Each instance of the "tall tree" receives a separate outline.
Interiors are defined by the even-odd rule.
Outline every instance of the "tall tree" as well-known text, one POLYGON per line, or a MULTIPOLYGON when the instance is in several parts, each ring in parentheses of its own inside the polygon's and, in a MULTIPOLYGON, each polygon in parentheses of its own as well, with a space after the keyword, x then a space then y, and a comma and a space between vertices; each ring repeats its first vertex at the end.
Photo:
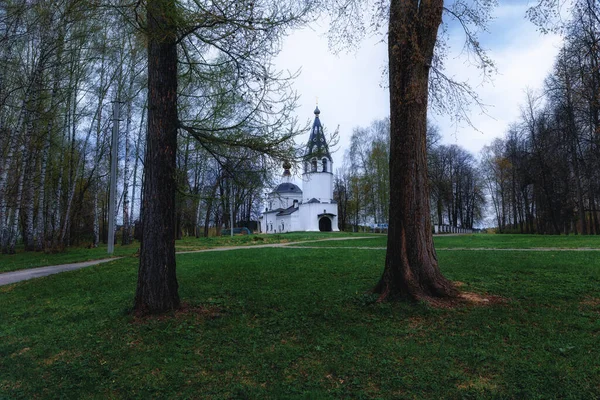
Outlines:
POLYGON ((143 189, 143 228, 137 286, 134 307, 137 312, 160 313, 178 308, 180 304, 176 274, 175 247, 175 224, 176 154, 178 121, 177 112, 177 12, 175 0, 155 0, 147 3, 146 10, 148 49, 148 107, 146 153, 144 166, 145 182, 143 189))
POLYGON ((222 165, 226 165, 231 148, 246 148, 257 154, 266 154, 272 157, 289 157, 293 151, 290 141, 298 132, 290 113, 294 108, 296 96, 289 91, 289 81, 272 71, 271 60, 278 50, 277 42, 286 29, 302 22, 309 10, 308 2, 286 2, 266 0, 214 2, 210 4, 169 0, 158 0, 146 3, 146 18, 145 27, 148 45, 148 112, 142 212, 142 240, 137 288, 134 307, 137 312, 159 313, 177 308, 179 304, 175 266, 175 240, 177 173, 176 151, 178 129, 196 139, 204 149, 222 165), (178 103, 178 91, 183 91, 182 102, 178 103))
POLYGON ((380 300, 396 297, 418 299, 422 298, 455 296, 457 292, 452 283, 441 274, 433 244, 431 228, 426 155, 426 140, 429 70, 431 66, 438 31, 442 18, 443 0, 413 1, 392 0, 390 4, 388 40, 390 105, 390 212, 387 251, 384 272, 374 291, 380 294, 380 300))
MULTIPOLYGON (((443 13, 447 12, 449 19, 456 19, 464 29, 466 48, 481 68, 484 78, 495 68, 475 36, 478 29, 485 27, 495 2, 491 0, 469 2, 458 0, 445 7, 443 0, 389 0, 372 2, 375 12, 370 25, 376 30, 387 25, 389 91, 390 95, 390 126, 389 179, 390 190, 389 227, 385 267, 382 276, 374 290, 382 301, 394 298, 423 299, 435 297, 451 297, 457 294, 455 287, 440 272, 432 238, 427 170, 426 139, 428 106, 468 121, 467 106, 478 99, 467 83, 456 82, 443 73, 444 46, 436 46, 443 13)), ((342 6, 334 0, 326 4, 334 18, 332 27, 334 43, 353 41, 368 31, 363 23, 364 8, 359 0, 346 2, 342 6)))

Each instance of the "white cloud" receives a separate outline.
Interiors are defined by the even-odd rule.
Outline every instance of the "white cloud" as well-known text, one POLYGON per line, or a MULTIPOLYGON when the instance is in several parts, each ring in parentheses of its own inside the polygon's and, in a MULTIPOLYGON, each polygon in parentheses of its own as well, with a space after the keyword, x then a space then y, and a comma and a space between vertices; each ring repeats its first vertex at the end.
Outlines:
MULTIPOLYGON (((502 137, 510 124, 518 121, 520 114, 520 107, 524 101, 524 92, 526 88, 541 89, 546 76, 551 72, 555 57, 562 42, 558 35, 542 35, 536 31, 534 26, 528 20, 511 18, 515 15, 524 15, 524 7, 508 6, 499 8, 499 13, 505 18, 500 18, 492 25, 490 34, 495 37, 489 47, 489 54, 496 64, 498 72, 493 78, 493 82, 477 86, 476 89, 483 103, 489 105, 486 116, 478 107, 471 109, 471 121, 480 132, 463 124, 457 128, 447 116, 433 116, 440 127, 445 142, 459 144, 477 156, 482 147, 490 143, 495 137, 502 137)), ((479 71, 473 67, 465 68, 464 60, 455 56, 448 59, 447 68, 449 75, 468 80, 474 85, 480 83, 479 71)))
MULTIPOLYGON (((382 70, 387 62, 387 46, 376 38, 367 39, 356 53, 335 55, 329 50, 323 26, 312 29, 305 29, 295 32, 285 40, 282 52, 276 61, 276 68, 294 72, 301 67, 302 73, 293 86, 301 96, 297 114, 300 121, 312 120, 317 96, 321 112, 321 121, 331 131, 339 124, 341 137, 340 150, 333 155, 335 166, 341 166, 353 127, 367 126, 374 120, 389 116, 389 97, 386 89, 382 88, 382 70)), ((498 68, 493 84, 478 86, 480 79, 477 68, 465 67, 464 60, 453 55, 447 59, 448 74, 470 79, 484 103, 490 105, 488 112, 492 118, 482 114, 478 109, 471 109, 471 119, 480 132, 468 127, 455 128, 447 116, 435 116, 435 121, 440 126, 444 142, 458 144, 477 155, 482 147, 503 134, 511 122, 515 122, 519 116, 519 105, 524 101, 524 88, 541 88, 545 77, 550 71, 561 41, 557 36, 539 34, 531 23, 524 19, 526 6, 522 4, 500 6, 495 13, 496 19, 490 26, 490 34, 481 40, 488 49, 498 68)), ((457 55, 462 48, 460 35, 453 38, 457 55)), ((308 134, 299 139, 307 140, 308 134)))
MULTIPOLYGON (((340 150, 333 155, 335 167, 341 166, 345 150, 348 146, 352 129, 357 126, 368 126, 373 120, 383 118, 389 115, 389 97, 386 89, 382 88, 382 71, 386 60, 387 46, 374 38, 365 41, 356 53, 334 55, 328 48, 327 40, 322 29, 318 32, 308 29, 304 29, 295 33, 286 39, 282 52, 276 61, 276 67, 294 72, 301 67, 303 72, 293 85, 301 97, 297 114, 300 121, 313 120, 317 96, 321 115, 321 121, 330 132, 340 125, 340 150)), ((309 133, 299 139, 306 140, 309 133)))

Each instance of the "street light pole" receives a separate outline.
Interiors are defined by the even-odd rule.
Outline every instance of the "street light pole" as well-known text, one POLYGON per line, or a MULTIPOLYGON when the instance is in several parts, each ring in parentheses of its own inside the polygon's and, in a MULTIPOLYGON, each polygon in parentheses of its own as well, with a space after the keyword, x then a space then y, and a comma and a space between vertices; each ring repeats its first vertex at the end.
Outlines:
POLYGON ((231 177, 230 190, 230 235, 232 239, 234 235, 233 228, 233 209, 234 205, 233 196, 233 177, 231 177))

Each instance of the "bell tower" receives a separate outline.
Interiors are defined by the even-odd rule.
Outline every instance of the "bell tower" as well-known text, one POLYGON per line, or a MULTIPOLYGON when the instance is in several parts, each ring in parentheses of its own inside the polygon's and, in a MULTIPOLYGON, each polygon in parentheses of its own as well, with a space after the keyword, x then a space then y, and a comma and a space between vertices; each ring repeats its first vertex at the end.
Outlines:
POLYGON ((333 200, 333 164, 332 159, 320 120, 320 111, 318 105, 314 111, 315 116, 310 135, 306 148, 304 157, 303 182, 303 202, 306 203, 317 200, 321 203, 331 203, 333 200))

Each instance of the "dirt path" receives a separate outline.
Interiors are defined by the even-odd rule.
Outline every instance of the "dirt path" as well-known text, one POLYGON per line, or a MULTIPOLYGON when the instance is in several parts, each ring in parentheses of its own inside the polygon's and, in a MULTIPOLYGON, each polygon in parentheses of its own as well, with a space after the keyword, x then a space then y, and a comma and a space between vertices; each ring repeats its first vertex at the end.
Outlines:
MULTIPOLYGON (((241 250, 263 248, 275 248, 279 247, 302 248, 310 248, 312 247, 297 246, 298 244, 318 242, 329 241, 353 240, 360 239, 368 239, 377 238, 374 236, 369 237, 343 237, 320 239, 311 240, 294 242, 278 243, 257 245, 240 246, 217 247, 208 249, 196 250, 184 251, 176 252, 176 254, 185 254, 220 251, 241 250)), ((323 248, 322 246, 317 248, 323 248)))
POLYGON ((108 262, 120 259, 123 257, 114 258, 97 260, 75 263, 57 265, 27 269, 3 273, 0 274, 0 286, 15 283, 21 281, 42 277, 62 272, 84 268, 90 266, 108 262))

